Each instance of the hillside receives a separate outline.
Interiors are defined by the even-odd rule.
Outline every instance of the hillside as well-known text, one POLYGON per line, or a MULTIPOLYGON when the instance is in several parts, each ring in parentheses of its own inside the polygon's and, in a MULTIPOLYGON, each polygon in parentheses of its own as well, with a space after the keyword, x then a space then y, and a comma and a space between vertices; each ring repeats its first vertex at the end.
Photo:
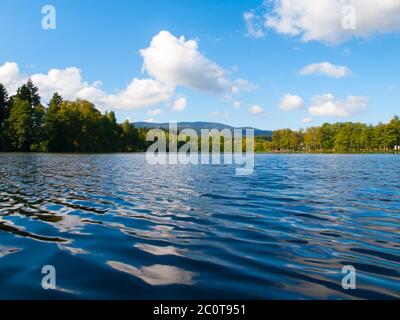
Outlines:
MULTIPOLYGON (((178 131, 184 128, 193 129, 200 134, 200 129, 213 129, 222 130, 227 128, 231 130, 236 129, 254 129, 255 136, 272 136, 272 131, 259 129, 250 127, 234 127, 224 124, 220 123, 208 122, 178 122, 178 131)), ((155 128, 168 129, 169 125, 168 123, 159 123, 139 122, 135 122, 134 125, 138 128, 155 128)))

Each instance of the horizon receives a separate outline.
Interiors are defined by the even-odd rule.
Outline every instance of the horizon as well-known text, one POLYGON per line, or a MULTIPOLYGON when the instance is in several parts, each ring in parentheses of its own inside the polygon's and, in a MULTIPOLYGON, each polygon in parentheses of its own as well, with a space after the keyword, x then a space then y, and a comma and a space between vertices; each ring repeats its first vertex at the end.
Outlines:
MULTIPOLYGON (((189 122, 197 121, 227 123, 235 127, 251 126, 263 130, 275 130, 281 128, 297 129, 320 125, 325 122, 361 122, 375 125, 380 122, 387 123, 397 112, 400 91, 398 58, 400 51, 399 39, 400 25, 395 17, 400 11, 394 2, 390 9, 376 5, 373 13, 367 12, 363 6, 353 3, 362 17, 354 29, 345 29, 341 24, 342 12, 334 12, 337 25, 318 21, 306 1, 286 12, 277 1, 274 5, 260 0, 212 2, 186 2, 178 1, 149 3, 145 1, 125 2, 114 5, 104 2, 53 1, 57 22, 54 30, 43 30, 41 23, 47 12, 42 13, 43 2, 38 0, 14 2, 7 0, 2 2, 0 11, 2 48, 0 52, 0 79, 11 93, 30 76, 43 94, 43 101, 48 101, 52 92, 57 91, 67 99, 86 98, 92 101, 102 110, 116 111, 119 123, 128 118, 131 122, 166 122, 170 121, 189 122), (309 24, 301 26, 292 18, 298 8, 309 24), (189 8, 195 18, 188 18, 185 13, 189 8), (385 51, 385 59, 380 58, 385 51)), ((320 14, 325 14, 322 7, 320 14)))
MULTIPOLYGON (((235 128, 252 128, 257 129, 263 131, 274 131, 282 129, 289 129, 294 130, 290 128, 285 128, 283 127, 272 130, 270 129, 262 129, 257 127, 247 126, 234 126, 230 124, 225 122, 207 121, 200 121, 194 120, 192 121, 177 121, 178 125, 180 123, 188 123, 192 124, 195 123, 199 123, 218 124, 228 126, 235 128)), ((366 122, 358 121, 343 121, 337 120, 339 121, 334 121, 328 122, 330 121, 323 122, 326 123, 330 124, 341 123, 354 123, 370 125, 377 125, 375 124, 366 122)), ((143 123, 151 125, 162 125, 167 124, 171 122, 175 122, 176 121, 160 122, 155 122, 137 121, 133 121, 132 124, 143 123)), ((387 123, 393 118, 398 116, 399 115, 395 114, 386 122, 379 122, 382 123, 387 123)), ((303 127, 300 127, 299 130, 304 129, 303 127)), ((310 126, 308 128, 312 127, 314 126, 310 126)))

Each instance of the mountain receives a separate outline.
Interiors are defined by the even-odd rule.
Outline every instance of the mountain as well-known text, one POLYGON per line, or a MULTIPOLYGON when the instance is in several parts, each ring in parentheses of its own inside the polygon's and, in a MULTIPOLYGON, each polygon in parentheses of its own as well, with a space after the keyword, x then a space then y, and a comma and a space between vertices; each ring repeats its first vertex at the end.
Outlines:
MULTIPOLYGON (((202 129, 216 129, 220 131, 224 129, 230 129, 228 130, 239 129, 243 130, 248 129, 254 129, 255 136, 265 136, 272 137, 272 131, 268 130, 263 130, 255 128, 249 127, 234 127, 224 124, 220 123, 208 122, 177 122, 178 131, 182 129, 191 129, 195 130, 199 135, 202 129)), ((143 128, 154 129, 152 128, 169 129, 169 123, 161 123, 139 122, 135 122, 134 125, 138 128, 143 128)))

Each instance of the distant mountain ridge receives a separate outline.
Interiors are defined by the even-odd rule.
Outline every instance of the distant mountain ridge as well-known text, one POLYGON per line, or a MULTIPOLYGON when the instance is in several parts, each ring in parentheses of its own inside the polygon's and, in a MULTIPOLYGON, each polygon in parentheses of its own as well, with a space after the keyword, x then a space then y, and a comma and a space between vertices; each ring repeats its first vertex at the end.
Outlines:
MULTIPOLYGON (((254 129, 254 136, 265 136, 272 137, 272 131, 268 130, 263 130, 251 127, 235 127, 220 123, 212 122, 177 122, 178 130, 185 129, 192 129, 199 133, 200 135, 201 129, 215 129, 220 130, 227 129, 231 130, 236 129, 243 129, 241 130, 250 129, 254 129)), ((161 123, 139 122, 135 122, 134 125, 138 128, 145 128, 154 129, 152 128, 169 129, 169 123, 161 123)))

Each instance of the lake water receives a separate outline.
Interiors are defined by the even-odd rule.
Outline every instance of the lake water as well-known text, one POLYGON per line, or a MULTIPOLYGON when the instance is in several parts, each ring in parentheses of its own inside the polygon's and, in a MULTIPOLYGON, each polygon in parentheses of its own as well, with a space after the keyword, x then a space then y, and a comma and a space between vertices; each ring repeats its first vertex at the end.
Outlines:
POLYGON ((256 155, 254 175, 246 177, 235 176, 235 166, 177 165, 153 166, 147 164, 144 154, 86 155, 0 154, 0 298, 135 299, 250 298, 299 299, 400 298, 400 155, 256 155), (41 286, 43 265, 55 266, 57 290, 44 290, 41 286), (352 265, 356 270, 356 290, 344 290, 341 286, 343 265, 352 265))

